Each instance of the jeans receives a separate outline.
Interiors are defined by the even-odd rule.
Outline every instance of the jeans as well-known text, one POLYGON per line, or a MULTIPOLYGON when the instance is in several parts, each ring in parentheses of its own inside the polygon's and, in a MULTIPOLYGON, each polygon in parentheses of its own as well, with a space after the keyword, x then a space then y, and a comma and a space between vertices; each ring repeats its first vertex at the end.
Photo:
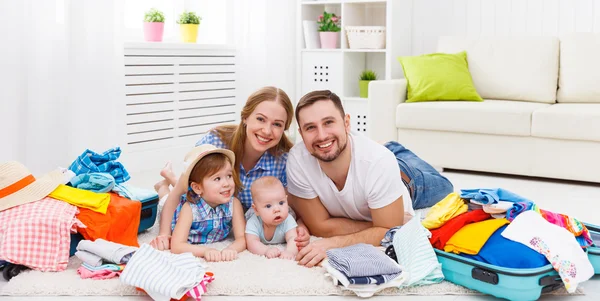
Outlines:
POLYGON ((410 180, 410 184, 403 181, 411 194, 413 209, 419 209, 431 207, 444 198, 450 193, 454 191, 453 185, 447 178, 443 176, 433 167, 400 144, 394 141, 389 141, 384 146, 394 153, 401 171, 405 173, 410 180))

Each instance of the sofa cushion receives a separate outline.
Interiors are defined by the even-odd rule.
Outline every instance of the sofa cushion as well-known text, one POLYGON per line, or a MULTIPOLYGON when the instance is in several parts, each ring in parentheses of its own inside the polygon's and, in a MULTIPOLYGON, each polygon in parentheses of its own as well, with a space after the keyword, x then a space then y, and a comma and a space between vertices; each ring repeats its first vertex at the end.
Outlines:
POLYGON ((406 56, 397 58, 403 67, 404 74, 407 81, 407 98, 406 102, 458 100, 483 101, 476 91, 468 68, 466 51, 463 51, 456 54, 444 54, 440 53, 428 54, 417 56, 406 56))
POLYGON ((532 136, 550 138, 576 140, 595 141, 600 142, 600 103, 598 104, 556 104, 533 112, 532 123, 532 136))
POLYGON ((441 37, 438 42, 437 52, 454 53, 466 50, 468 63, 476 90, 485 99, 497 99, 516 100, 547 103, 555 103, 558 79, 559 59, 559 40, 555 37, 505 37, 483 38, 451 37, 441 37))
POLYGON ((560 65, 559 88, 557 95, 558 102, 563 103, 600 103, 600 73, 597 71, 600 70, 600 34, 588 33, 569 34, 560 40, 560 65))
POLYGON ((396 117, 396 126, 400 128, 430 130, 477 133, 488 134, 523 136, 530 136, 531 130, 531 114, 536 110, 552 106, 548 104, 501 100, 486 100, 482 102, 462 102, 458 101, 409 103, 402 103, 397 106, 396 117))

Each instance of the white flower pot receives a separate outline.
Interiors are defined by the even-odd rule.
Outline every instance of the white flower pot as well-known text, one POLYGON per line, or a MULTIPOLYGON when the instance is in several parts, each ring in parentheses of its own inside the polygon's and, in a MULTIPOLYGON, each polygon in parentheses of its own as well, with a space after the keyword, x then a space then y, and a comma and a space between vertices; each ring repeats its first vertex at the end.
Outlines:
POLYGON ((319 34, 318 29, 318 25, 316 21, 307 20, 303 20, 303 28, 304 36, 306 47, 306 49, 316 49, 321 48, 321 46, 319 34))

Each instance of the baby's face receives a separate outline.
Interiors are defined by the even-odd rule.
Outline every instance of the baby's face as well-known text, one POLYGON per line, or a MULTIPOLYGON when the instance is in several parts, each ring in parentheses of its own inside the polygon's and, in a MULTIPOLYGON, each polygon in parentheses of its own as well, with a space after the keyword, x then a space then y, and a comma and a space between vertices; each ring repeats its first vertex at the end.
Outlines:
POLYGON ((283 189, 275 189, 267 190, 265 189, 258 192, 253 199, 255 208, 255 212, 262 220, 264 224, 277 226, 282 223, 288 217, 289 209, 287 201, 287 197, 283 189))

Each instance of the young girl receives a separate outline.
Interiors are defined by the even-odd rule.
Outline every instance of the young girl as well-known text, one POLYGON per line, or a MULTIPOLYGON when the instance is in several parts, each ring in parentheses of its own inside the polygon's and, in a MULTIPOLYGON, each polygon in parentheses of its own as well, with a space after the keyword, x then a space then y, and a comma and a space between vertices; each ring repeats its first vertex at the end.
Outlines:
POLYGON ((233 194, 241 187, 238 177, 234 175, 235 154, 229 150, 217 148, 209 144, 196 146, 186 157, 195 157, 190 163, 187 169, 182 175, 180 181, 186 181, 188 188, 187 193, 181 195, 180 202, 175 212, 171 225, 173 233, 171 241, 172 253, 180 253, 191 252, 198 257, 203 257, 207 261, 230 261, 237 258, 237 254, 247 248, 244 235, 245 221, 243 208, 240 202, 233 194), (221 251, 201 245, 222 241, 229 235, 232 230, 235 240, 231 245, 221 251))

